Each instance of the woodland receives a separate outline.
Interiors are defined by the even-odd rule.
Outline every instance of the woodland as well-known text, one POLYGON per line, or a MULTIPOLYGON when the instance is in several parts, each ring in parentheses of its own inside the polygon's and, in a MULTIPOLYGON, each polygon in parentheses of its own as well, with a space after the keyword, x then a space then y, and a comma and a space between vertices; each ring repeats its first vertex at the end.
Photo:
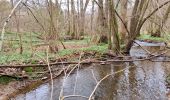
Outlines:
MULTIPOLYGON (((133 63, 133 66, 128 67, 129 70, 139 67, 134 62, 140 62, 165 63, 166 65, 165 85, 166 89, 170 89, 170 66, 168 66, 170 59, 170 0, 0 0, 0 99, 5 100, 23 100, 21 99, 10 99, 16 97, 20 94, 26 93, 46 83, 50 83, 50 93, 49 100, 57 100, 53 95, 55 90, 53 82, 63 76, 66 80, 72 73, 77 75, 78 71, 88 69, 88 67, 96 63, 95 68, 99 65, 109 65, 121 63, 126 66, 119 70, 117 70, 113 73, 108 73, 97 81, 95 86, 89 96, 76 95, 76 94, 66 96, 61 88, 59 97, 57 96, 59 100, 75 97, 84 99, 68 99, 71 100, 114 100, 109 98, 95 99, 95 94, 101 83, 106 80, 114 74, 115 75, 122 73, 127 70, 127 63, 133 63), (159 47, 159 49, 155 49, 155 47, 159 47)), ((96 80, 94 71, 91 76, 96 80)), ((170 97, 170 90, 166 95, 170 97)), ((151 65, 154 71, 155 65, 151 65)), ((107 72, 105 68, 103 73, 107 72)), ((163 64, 159 66, 162 68, 163 64)), ((143 64, 147 66, 147 63, 143 64)), ((159 98, 158 100, 164 100, 159 98)), ((63 82, 64 85, 65 80, 63 82)), ((121 100, 125 100, 118 98, 121 100)))

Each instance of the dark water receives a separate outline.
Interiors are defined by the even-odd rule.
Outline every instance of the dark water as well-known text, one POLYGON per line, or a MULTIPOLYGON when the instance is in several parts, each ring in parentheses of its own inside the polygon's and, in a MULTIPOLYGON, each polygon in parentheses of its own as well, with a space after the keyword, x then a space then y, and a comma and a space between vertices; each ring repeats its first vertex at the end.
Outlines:
MULTIPOLYGON (((166 77, 170 72, 170 67, 169 63, 159 62, 143 61, 139 61, 141 62, 125 63, 115 63, 108 65, 102 65, 94 64, 88 67, 86 67, 78 71, 76 71, 72 74, 65 81, 63 77, 54 80, 54 85, 53 100, 57 100, 59 99, 59 95, 62 87, 63 85, 63 92, 64 96, 71 95, 80 95, 84 96, 89 97, 89 96, 93 90, 96 84, 96 81, 98 81, 108 74, 113 73, 122 69, 126 68, 127 69, 119 73, 111 76, 102 82, 97 89, 93 97, 94 100, 168 100, 166 84, 166 77), (136 67, 131 67, 131 66, 135 66, 136 67)), ((50 97, 51 85, 48 83, 42 85, 36 89, 25 94, 22 94, 15 98, 17 100, 49 100, 50 97)), ((138 48, 140 47, 134 47, 131 51, 132 56, 144 56, 147 54, 142 50, 138 48)), ((89 100, 86 98, 71 97, 66 99, 64 100, 89 100)), ((146 49, 148 49, 152 52, 158 51, 162 47, 149 47, 146 49)), ((162 58, 157 58, 160 59, 162 58)))

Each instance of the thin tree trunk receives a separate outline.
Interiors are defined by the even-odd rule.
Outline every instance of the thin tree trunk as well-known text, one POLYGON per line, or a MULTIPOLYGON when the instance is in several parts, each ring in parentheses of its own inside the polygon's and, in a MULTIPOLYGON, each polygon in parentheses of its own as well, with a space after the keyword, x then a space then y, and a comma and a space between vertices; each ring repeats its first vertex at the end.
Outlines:
POLYGON ((75 9, 75 5, 74 0, 71 0, 71 13, 72 17, 71 20, 72 18, 71 25, 71 34, 72 38, 75 38, 76 32, 76 23, 75 19, 76 21, 75 9))
POLYGON ((95 12, 94 5, 95 4, 94 0, 92 0, 92 4, 91 13, 92 11, 91 16, 91 25, 90 23, 91 35, 90 33, 91 37, 91 41, 92 41, 94 33, 94 16, 95 12))
POLYGON ((54 14, 53 16, 54 13, 53 12, 54 8, 53 10, 53 5, 52 0, 48 0, 50 1, 47 0, 47 6, 47 10, 49 14, 50 19, 49 23, 50 21, 50 27, 48 28, 50 28, 49 32, 50 30, 49 34, 49 38, 48 39, 50 52, 55 53, 58 51, 58 48, 55 42, 57 42, 55 40, 60 37, 56 37, 59 36, 56 34, 58 34, 55 28, 54 19, 54 14))
POLYGON ((135 3, 132 13, 133 16, 132 16, 130 24, 130 32, 128 38, 127 43, 125 47, 125 53, 129 53, 131 48, 133 44, 133 42, 138 34, 140 34, 140 31, 141 27, 139 27, 141 22, 142 22, 144 14, 146 10, 147 6, 145 8, 145 3, 147 2, 148 4, 147 0, 139 1, 141 0, 136 0, 135 3))
POLYGON ((118 25, 115 13, 114 6, 114 2, 111 0, 109 0, 109 17, 110 21, 109 19, 110 25, 109 23, 110 27, 110 33, 111 33, 113 38, 112 43, 112 49, 115 54, 119 54, 120 52, 120 41, 118 31, 118 25))
POLYGON ((4 24, 2 29, 1 36, 0 47, 0 51, 2 51, 2 48, 4 37, 6 27, 12 16, 16 9, 20 4, 23 0, 18 1, 17 3, 11 11, 4 24))
POLYGON ((122 21, 125 23, 121 23, 121 31, 120 29, 121 41, 122 43, 125 42, 125 41, 127 34, 126 35, 127 32, 125 27, 124 24, 127 26, 127 6, 128 0, 121 0, 121 15, 122 21))
POLYGON ((70 34, 71 30, 70 32, 71 28, 70 24, 71 26, 70 22, 71 24, 70 19, 70 4, 69 0, 67 0, 67 13, 68 25, 68 29, 67 33, 70 34))
POLYGON ((107 27, 106 20, 104 12, 103 1, 104 0, 98 0, 99 7, 98 8, 98 28, 100 36, 99 42, 107 43, 108 42, 107 31, 106 33, 107 29, 106 31, 107 27))
MULTIPOLYGON (((14 15, 16 24, 17 31, 18 37, 19 35, 19 40, 20 50, 20 54, 24 53, 23 52, 22 38, 22 34, 20 32, 19 20, 20 18, 20 7, 19 10, 19 19, 17 16, 15 10, 13 14, 14 15)), ((14 7, 14 2, 15 1, 11 0, 11 5, 13 9, 14 7)))
POLYGON ((80 24, 80 36, 83 36, 84 35, 84 31, 85 19, 85 15, 88 4, 90 0, 86 0, 85 5, 83 4, 83 0, 81 0, 80 5, 80 12, 81 10, 80 15, 81 18, 79 19, 81 19, 80 24))

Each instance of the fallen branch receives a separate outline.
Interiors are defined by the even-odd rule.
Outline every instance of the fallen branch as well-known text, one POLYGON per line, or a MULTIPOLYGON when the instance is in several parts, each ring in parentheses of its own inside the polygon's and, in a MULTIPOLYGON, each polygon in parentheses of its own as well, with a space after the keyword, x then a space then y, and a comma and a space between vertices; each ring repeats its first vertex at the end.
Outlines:
MULTIPOLYGON (((83 65, 84 64, 90 64, 95 63, 106 64, 110 62, 128 62, 141 61, 150 60, 154 58, 158 57, 166 53, 168 51, 166 51, 162 53, 157 55, 153 55, 149 57, 141 59, 134 59, 124 60, 126 59, 120 60, 116 60, 112 59, 114 60, 99 61, 83 61, 81 62, 79 63, 83 65)), ((49 65, 47 64, 32 64, 28 65, 0 65, 0 68, 19 68, 34 67, 46 67, 49 65)), ((60 62, 50 63, 49 66, 54 67, 53 65, 63 65, 76 64, 80 64, 78 63, 80 62, 75 62, 77 61, 73 62, 60 62)))
MULTIPOLYGON (((0 65, 0 68, 20 68, 33 67, 47 67, 48 65, 48 64, 30 64, 26 65, 0 65)), ((50 63, 49 65, 51 66, 54 67, 51 65, 65 65, 74 64, 78 64, 78 62, 58 62, 54 63, 50 63)), ((91 62, 83 62, 80 64, 89 64, 93 62, 91 62)), ((99 62, 98 61, 98 63, 99 63, 99 62)))
POLYGON ((170 62, 170 60, 150 60, 153 62, 170 62))

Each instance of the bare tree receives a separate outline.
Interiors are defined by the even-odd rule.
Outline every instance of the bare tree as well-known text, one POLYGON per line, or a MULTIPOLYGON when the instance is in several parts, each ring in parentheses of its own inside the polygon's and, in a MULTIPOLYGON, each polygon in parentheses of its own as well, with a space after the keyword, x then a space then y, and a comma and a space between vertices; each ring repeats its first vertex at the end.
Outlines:
POLYGON ((151 35, 155 37, 161 37, 161 34, 163 27, 166 23, 168 19, 168 17, 170 13, 170 5, 169 5, 164 15, 163 16, 162 21, 161 19, 161 24, 158 25, 158 27, 155 32, 152 32, 151 35))
POLYGON ((79 11, 81 11, 80 14, 80 22, 81 20, 80 25, 80 36, 83 36, 84 34, 84 27, 85 19, 85 15, 88 4, 90 0, 86 0, 85 5, 83 4, 83 0, 81 0, 80 5, 81 10, 79 11))
POLYGON ((136 38, 136 37, 140 35, 140 31, 144 23, 156 12, 161 8, 166 5, 170 3, 170 0, 165 2, 155 9, 149 14, 145 17, 146 11, 148 7, 148 5, 150 1, 151 0, 145 0, 139 1, 141 0, 136 0, 134 6, 132 13, 132 16, 130 22, 130 30, 129 32, 127 41, 124 52, 129 53, 131 48, 133 44, 133 42, 136 38))

